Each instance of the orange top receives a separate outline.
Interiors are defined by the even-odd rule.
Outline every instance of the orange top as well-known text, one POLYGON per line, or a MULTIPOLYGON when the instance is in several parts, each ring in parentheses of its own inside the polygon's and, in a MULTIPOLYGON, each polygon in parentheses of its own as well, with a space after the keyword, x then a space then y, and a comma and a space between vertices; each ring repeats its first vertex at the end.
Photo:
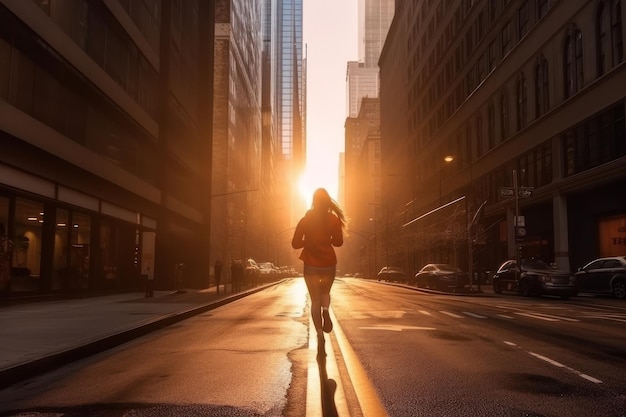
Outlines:
POLYGON ((343 238, 341 222, 337 216, 329 212, 323 212, 319 213, 314 210, 309 210, 306 214, 299 222, 295 230, 291 245, 295 249, 303 248, 299 258, 307 265, 318 267, 327 267, 336 265, 337 261, 336 255, 333 246, 337 247, 343 245, 343 238))

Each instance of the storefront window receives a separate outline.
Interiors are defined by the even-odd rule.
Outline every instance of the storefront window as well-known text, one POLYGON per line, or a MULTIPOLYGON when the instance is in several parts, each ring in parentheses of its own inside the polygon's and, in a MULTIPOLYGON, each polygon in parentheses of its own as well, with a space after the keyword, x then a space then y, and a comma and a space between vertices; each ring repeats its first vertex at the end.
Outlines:
POLYGON ((600 257, 621 256, 626 252, 626 214, 607 218, 600 219, 599 226, 600 257))
POLYGON ((68 234, 69 214, 67 210, 61 209, 57 209, 56 216, 56 222, 54 244, 53 273, 51 286, 52 290, 59 290, 71 288, 71 275, 68 266, 68 234))
POLYGON ((9 239, 8 230, 8 225, 9 199, 0 197, 0 293, 10 290, 10 274, 12 263, 13 242, 9 239))
POLYGON ((44 211, 43 204, 38 202, 20 198, 17 198, 15 206, 14 235, 13 267, 11 271, 11 291, 33 291, 41 289, 40 273, 42 240, 42 227, 44 220, 44 211))
POLYGON ((117 258, 118 252, 118 241, 117 230, 113 222, 102 219, 100 233, 100 245, 101 257, 102 277, 104 281, 103 285, 107 288, 116 288, 118 285, 118 272, 117 268, 118 262, 117 258))
POLYGON ((90 256, 91 220, 90 216, 84 213, 72 212, 71 233, 70 267, 76 271, 78 282, 78 287, 82 289, 89 288, 90 256))

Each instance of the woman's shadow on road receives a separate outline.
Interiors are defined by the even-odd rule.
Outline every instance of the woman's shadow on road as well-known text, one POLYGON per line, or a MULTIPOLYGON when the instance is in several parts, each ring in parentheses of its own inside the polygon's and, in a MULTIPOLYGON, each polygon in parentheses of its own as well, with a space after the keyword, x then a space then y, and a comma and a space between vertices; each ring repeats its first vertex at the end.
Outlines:
POLYGON ((323 417, 338 417, 338 415, 334 399, 337 386, 336 381, 328 378, 326 367, 326 360, 325 341, 323 336, 318 338, 317 355, 317 359, 320 377, 320 386, 322 409, 323 417))

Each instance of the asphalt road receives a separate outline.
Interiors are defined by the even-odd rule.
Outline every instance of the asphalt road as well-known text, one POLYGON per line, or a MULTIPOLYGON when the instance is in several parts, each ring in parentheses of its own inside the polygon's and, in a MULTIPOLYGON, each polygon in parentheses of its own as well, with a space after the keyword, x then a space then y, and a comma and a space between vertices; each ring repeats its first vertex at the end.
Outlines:
POLYGON ((412 292, 402 288, 351 280, 338 283, 333 291, 333 310, 350 344, 363 364, 388 414, 395 417, 424 416, 624 416, 626 412, 626 333, 623 329, 626 318, 626 305, 609 300, 582 298, 566 302, 555 298, 527 298, 511 295, 487 297, 460 297, 412 292))
POLYGON ((0 416, 275 416, 298 417, 330 416, 371 417, 438 416, 625 416, 626 404, 626 333, 622 330, 626 319, 626 305, 616 300, 577 297, 569 301, 511 296, 468 297, 421 292, 405 287, 351 279, 337 280, 331 295, 336 328, 324 343, 326 355, 321 357, 310 321, 304 280, 296 278, 156 331, 115 348, 0 391, 0 416))

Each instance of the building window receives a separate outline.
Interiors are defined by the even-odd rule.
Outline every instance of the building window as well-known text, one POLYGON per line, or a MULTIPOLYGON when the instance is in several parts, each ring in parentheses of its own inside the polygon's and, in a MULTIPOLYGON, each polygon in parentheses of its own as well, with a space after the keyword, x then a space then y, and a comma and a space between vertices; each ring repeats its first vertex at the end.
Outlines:
POLYGON ((529 8, 528 1, 524 1, 522 5, 518 11, 518 39, 522 39, 524 35, 528 32, 529 26, 529 8))
POLYGON ((534 187, 540 187, 552 183, 552 158, 551 141, 547 141, 521 156, 518 160, 518 168, 519 172, 523 173, 522 184, 523 186, 534 187))
POLYGON ((542 55, 539 60, 539 62, 536 67, 535 76, 535 93, 536 115, 538 119, 547 112, 549 108, 549 90, 548 67, 548 63, 545 57, 542 55))
POLYGON ((498 6, 499 0, 489 0, 489 18, 492 23, 495 20, 498 15, 498 6))
POLYGON ((613 0, 611 8, 611 31, 612 53, 612 58, 613 67, 617 66, 622 61, 624 56, 623 49, 622 21, 621 10, 621 0, 613 0))
POLYGON ((589 119, 580 125, 568 131, 563 134, 563 141, 565 160, 565 175, 569 176, 575 174, 616 159, 626 155, 626 131, 624 109, 624 102, 589 119))
POLYGON ((505 26, 503 28, 501 32, 501 39, 502 43, 501 46, 502 53, 502 57, 506 56, 506 53, 510 50, 511 38, 511 33, 510 22, 507 22, 505 26))
POLYGON ((606 55, 607 45, 606 22, 606 10, 603 3, 601 3, 598 8, 596 19, 596 57, 597 75, 602 76, 606 71, 606 55))
POLYGON ((501 106, 501 141, 505 141, 508 137, 509 131, 509 124, 508 101, 506 92, 503 92, 501 96, 500 102, 501 106))
POLYGON ((476 116, 476 156, 479 157, 483 155, 483 132, 482 117, 480 114, 476 116))
POLYGON ((572 35, 568 35, 565 40, 563 53, 564 71, 563 77, 564 81, 564 97, 569 98, 583 86, 583 72, 582 39, 582 32, 575 28, 572 35))
POLYGON ((496 42, 495 40, 489 44, 488 53, 488 70, 491 71, 494 67, 495 69, 496 57, 496 42))
POLYGON ((14 235, 13 262, 11 272, 11 285, 10 289, 12 292, 29 291, 35 291, 43 289, 43 285, 40 278, 41 264, 42 242, 44 218, 45 218, 44 207, 42 203, 21 198, 17 198, 15 202, 15 213, 13 225, 14 235))
POLYGON ((548 9, 548 0, 537 0, 537 20, 539 20, 544 17, 547 13, 548 9))
POLYGON ((527 123, 527 89, 526 80, 523 72, 519 77, 517 83, 517 127, 520 131, 527 123))
POLYGON ((489 149, 493 149, 495 146, 495 111, 493 103, 490 100, 488 107, 488 143, 489 149))

